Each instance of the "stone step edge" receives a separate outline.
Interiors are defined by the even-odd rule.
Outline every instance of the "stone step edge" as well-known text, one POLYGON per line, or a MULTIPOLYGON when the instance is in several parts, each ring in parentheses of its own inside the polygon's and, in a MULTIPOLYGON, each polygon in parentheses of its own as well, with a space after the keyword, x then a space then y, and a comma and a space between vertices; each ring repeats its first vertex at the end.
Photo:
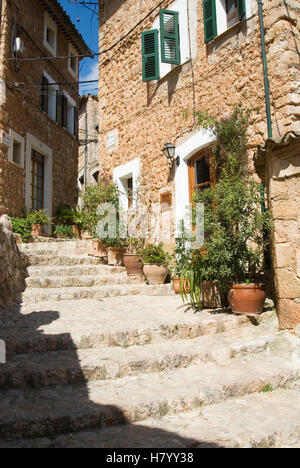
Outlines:
MULTIPOLYGON (((164 395, 159 388, 156 393, 160 398, 147 401, 142 399, 138 402, 126 404, 119 406, 114 402, 100 404, 91 402, 90 408, 78 410, 71 415, 69 414, 70 408, 65 410, 65 414, 55 405, 45 411, 45 407, 49 404, 49 397, 47 403, 42 404, 44 414, 39 415, 31 405, 29 414, 32 418, 24 419, 24 401, 22 405, 22 417, 18 419, 17 404, 14 405, 15 416, 10 421, 3 411, 4 422, 0 424, 0 439, 13 439, 26 437, 33 438, 47 437, 69 432, 78 432, 84 429, 95 427, 102 428, 112 427, 118 425, 144 421, 150 418, 160 418, 166 415, 171 415, 213 405, 235 398, 262 392, 267 386, 271 386, 273 391, 299 380, 300 376, 300 369, 287 368, 284 373, 282 368, 273 370, 265 379, 259 374, 254 377, 250 371, 248 381, 243 381, 238 385, 235 379, 230 383, 226 379, 224 384, 216 384, 215 388, 211 385, 203 384, 189 394, 185 391, 175 397, 164 395)), ((55 387, 59 393, 61 401, 65 400, 61 387, 55 387)), ((6 400, 6 392, 3 392, 2 398, 6 400)), ((39 396, 38 403, 42 402, 42 396, 39 396)), ((27 399, 31 391, 26 391, 27 399)), ((73 396, 76 387, 72 386, 73 390, 73 396)), ((195 372, 200 369, 195 367, 195 372)), ((132 388, 131 391, 138 395, 132 388)))
MULTIPOLYGON (((43 353, 34 353, 29 356, 26 354, 18 356, 37 363, 32 368, 26 367, 21 360, 0 367, 0 389, 8 389, 17 388, 22 389, 31 387, 36 388, 57 385, 65 385, 90 381, 118 379, 124 377, 153 373, 179 368, 185 368, 192 364, 208 362, 220 362, 224 360, 234 359, 246 354, 252 354, 265 351, 280 337, 271 335, 267 336, 262 336, 242 342, 236 339, 232 344, 222 344, 216 350, 216 343, 203 343, 196 338, 193 343, 179 340, 175 343, 179 348, 178 352, 168 349, 169 343, 161 343, 163 349, 157 355, 157 344, 152 344, 146 346, 149 357, 141 356, 131 357, 132 351, 127 352, 128 356, 126 360, 126 349, 118 350, 115 356, 110 360, 100 358, 101 348, 97 350, 99 354, 99 364, 84 364, 82 368, 78 361, 75 365, 68 364, 62 365, 58 358, 57 368, 46 365, 54 356, 60 357, 65 353, 65 360, 70 359, 70 352, 58 351, 43 353), (189 349, 180 349, 180 347, 191 348, 190 344, 196 347, 194 352, 189 349), (205 344, 212 348, 210 352, 203 348, 205 344), (38 362, 42 358, 47 361, 45 365, 38 362)), ((90 359, 95 360, 94 352, 90 359)), ((80 353, 76 358, 80 360, 80 353)), ((106 352, 110 349, 105 347, 106 352)))
MULTIPOLYGON (((208 335, 216 335, 236 329, 240 327, 251 327, 252 323, 247 317, 222 314, 224 315, 216 319, 212 317, 204 319, 198 323, 193 323, 186 321, 170 323, 162 323, 145 328, 120 329, 113 332, 102 332, 100 329, 84 334, 72 336, 68 335, 68 337, 62 329, 61 333, 50 335, 42 335, 35 338, 29 337, 24 339, 14 336, 12 340, 9 335, 2 334, 2 337, 6 342, 8 352, 19 354, 35 352, 44 352, 60 350, 93 349, 100 347, 121 347, 141 346, 159 342, 166 340, 191 339, 208 335)), ((275 312, 265 312, 261 318, 262 323, 271 319, 275 312)))

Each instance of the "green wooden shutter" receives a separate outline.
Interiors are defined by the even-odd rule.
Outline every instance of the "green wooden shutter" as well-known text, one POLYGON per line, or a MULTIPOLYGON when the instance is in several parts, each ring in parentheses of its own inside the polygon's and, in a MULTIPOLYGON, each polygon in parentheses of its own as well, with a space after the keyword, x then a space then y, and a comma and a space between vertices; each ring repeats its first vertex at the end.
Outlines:
POLYGON ((238 8, 239 20, 241 21, 245 19, 246 17, 246 9, 245 0, 238 0, 238 8))
POLYGON ((66 96, 63 95, 62 98, 62 125, 66 128, 68 128, 68 101, 66 97, 66 96))
POLYGON ((180 52, 180 44, 179 21, 179 13, 173 11, 161 9, 160 12, 160 29, 161 51, 161 62, 178 65, 181 63, 180 52))
POLYGON ((78 136, 78 115, 77 106, 75 106, 74 109, 74 134, 77 138, 78 136))
POLYGON ((62 103, 62 97, 61 91, 57 90, 56 93, 56 119, 57 123, 62 124, 62 108, 63 110, 62 103))
POLYGON ((49 86, 49 82, 47 78, 43 75, 42 78, 42 110, 48 113, 48 100, 49 86))
POLYGON ((158 80, 160 78, 159 67, 159 60, 158 37, 158 30, 152 30, 148 31, 142 32, 142 55, 143 77, 143 81, 146 82, 154 80, 158 80))
POLYGON ((215 0, 203 0, 203 8, 204 22, 205 42, 207 43, 213 40, 217 35, 217 26, 216 11, 216 7, 215 0))

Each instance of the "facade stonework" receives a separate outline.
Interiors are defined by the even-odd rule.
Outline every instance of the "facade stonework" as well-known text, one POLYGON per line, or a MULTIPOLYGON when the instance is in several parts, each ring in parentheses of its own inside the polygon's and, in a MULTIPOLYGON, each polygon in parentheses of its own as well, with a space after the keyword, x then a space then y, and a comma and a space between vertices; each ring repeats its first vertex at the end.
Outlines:
POLYGON ((0 307, 4 306, 17 300, 20 294, 25 288, 25 256, 19 251, 14 237, 11 223, 7 215, 0 216, 0 307))
MULTIPOLYGON (((188 203, 187 162, 195 152, 209 143, 210 137, 199 129, 194 115, 194 111, 204 111, 220 118, 233 110, 234 106, 240 102, 252 110, 249 131, 249 161, 253 157, 259 144, 263 144, 267 136, 264 87, 260 42, 259 21, 256 1, 247 1, 247 20, 238 23, 207 44, 204 41, 203 12, 202 0, 176 1, 165 1, 163 8, 174 10, 182 2, 187 10, 190 50, 190 55, 180 66, 172 66, 172 70, 156 82, 142 82, 141 32, 153 29, 159 13, 158 8, 124 40, 107 53, 100 56, 99 75, 99 105, 101 125, 99 131, 99 158, 105 169, 112 171, 117 167, 139 158, 140 166, 139 175, 145 186, 149 201, 159 202, 161 192, 170 190, 174 196, 174 205, 180 218, 182 210, 180 199, 188 203), (178 154, 181 158, 181 167, 170 171, 166 159, 161 150, 164 144, 169 141, 176 144, 178 154), (115 143, 108 146, 111 133, 115 134, 115 143)), ((282 137, 288 130, 299 128, 299 91, 300 87, 298 42, 299 38, 299 2, 292 0, 285 1, 273 0, 264 2, 264 16, 272 109, 273 135, 282 137)), ((100 51, 108 48, 126 33, 156 5, 156 1, 113 0, 104 4, 100 3, 100 51)))
POLYGON ((78 140, 75 127, 78 96, 78 84, 71 84, 78 81, 77 64, 73 65, 74 73, 70 67, 69 59, 55 60, 53 56, 68 56, 72 47, 73 53, 79 55, 87 52, 87 47, 56 0, 16 0, 12 2, 4 0, 2 4, 0 63, 1 96, 0 115, 1 144, 0 151, 0 212, 20 217, 24 210, 35 208, 32 198, 33 172, 32 152, 36 151, 43 160, 44 167, 39 175, 43 178, 40 205, 51 217, 60 204, 77 205, 77 178, 78 140), (57 112, 57 96, 65 96, 68 116, 64 124, 58 123, 57 112), (44 42, 49 35, 49 42, 55 41, 55 51, 51 52, 51 47, 44 42), (21 61, 23 59, 37 59, 41 57, 52 57, 52 60, 21 61), (45 33, 48 22, 53 31, 45 33), (16 53, 17 40, 23 44, 16 53), (47 76, 48 84, 43 86, 43 80, 47 76), (43 105, 43 98, 48 102, 43 105))
POLYGON ((98 116, 98 96, 89 94, 81 97, 79 105, 79 122, 78 126, 79 130, 79 150, 78 173, 79 197, 79 206, 81 203, 81 195, 84 191, 86 186, 91 186, 97 184, 99 169, 98 140, 99 121, 98 116), (87 180, 87 184, 86 185, 85 176, 87 180))

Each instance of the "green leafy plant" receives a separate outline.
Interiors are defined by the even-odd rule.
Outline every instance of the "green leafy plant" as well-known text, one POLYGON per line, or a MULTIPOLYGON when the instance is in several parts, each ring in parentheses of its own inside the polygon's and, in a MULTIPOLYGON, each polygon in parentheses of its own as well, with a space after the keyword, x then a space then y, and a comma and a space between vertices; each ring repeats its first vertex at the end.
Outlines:
MULTIPOLYGON (((268 234, 271 224, 269 213, 261 210, 261 199, 260 186, 247 171, 247 141, 246 136, 248 117, 248 112, 244 113, 241 107, 237 107, 231 116, 217 123, 213 118, 206 120, 207 126, 216 134, 216 142, 214 146, 215 165, 218 176, 215 186, 205 190, 195 195, 194 202, 200 202, 204 204, 205 212, 204 226, 205 232, 205 241, 202 249, 193 251, 189 261, 185 265, 181 274, 181 279, 189 280, 190 288, 190 301, 194 307, 202 308, 201 297, 201 285, 203 281, 215 281, 220 293, 223 306, 227 308, 228 302, 227 296, 232 283, 259 282, 264 266, 264 254, 267 248, 269 240, 268 234)), ((188 295, 183 293, 184 300, 188 300, 188 295)))
POLYGON ((43 225, 52 224, 52 218, 51 218, 47 215, 43 209, 42 210, 34 211, 30 212, 27 216, 29 220, 30 220, 32 224, 39 224, 43 225))
POLYGON ((31 220, 27 217, 19 218, 21 217, 10 217, 13 229, 14 230, 12 231, 22 236, 21 237, 23 242, 27 242, 31 235, 32 228, 32 224, 31 220))
POLYGON ((179 237, 175 239, 176 246, 171 257, 170 270, 173 278, 180 277, 184 267, 186 266, 190 259, 190 250, 188 247, 188 243, 189 239, 186 233, 185 225, 184 224, 184 220, 181 220, 179 224, 179 237))
POLYGON ((168 266, 168 265, 170 261, 170 255, 165 252, 164 252, 162 243, 158 244, 160 245, 151 244, 147 244, 149 245, 143 249, 139 251, 139 255, 144 264, 159 264, 163 265, 168 266))
POLYGON ((62 236, 68 238, 74 238, 74 234, 72 228, 72 227, 73 226, 60 224, 55 226, 54 234, 57 236, 62 236))

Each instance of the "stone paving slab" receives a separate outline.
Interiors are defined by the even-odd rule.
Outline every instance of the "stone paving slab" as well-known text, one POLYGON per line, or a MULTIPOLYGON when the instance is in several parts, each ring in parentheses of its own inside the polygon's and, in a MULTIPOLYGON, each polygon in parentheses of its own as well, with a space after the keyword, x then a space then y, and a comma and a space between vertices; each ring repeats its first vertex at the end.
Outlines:
MULTIPOLYGON (((221 333, 251 324, 248 318, 243 316, 237 316, 227 313, 211 313, 207 311, 196 313, 183 304, 181 298, 175 295, 160 297, 140 296, 114 297, 101 300, 86 300, 51 302, 22 305, 19 309, 11 308, 1 313, 0 330, 0 339, 5 339, 9 351, 21 353, 32 351, 53 351, 59 349, 90 348, 102 346, 128 346, 148 344, 173 339, 195 338, 204 335, 221 333)), ((264 312, 260 318, 265 327, 269 324, 273 330, 277 322, 273 312, 264 312)))
POLYGON ((40 277, 44 276, 48 277, 67 276, 74 276, 99 275, 116 274, 126 272, 126 267, 117 267, 100 264, 98 265, 85 265, 63 266, 40 266, 36 265, 27 267, 27 271, 30 277, 40 277))
POLYGON ((276 389, 300 378, 300 369, 299 362, 293 362, 265 352, 254 356, 240 358, 216 364, 210 363, 193 365, 186 368, 145 375, 121 378, 115 381, 104 381, 90 382, 80 385, 59 386, 26 391, 16 390, 3 391, 1 395, 0 408, 0 438, 48 437, 59 433, 77 431, 93 427, 107 427, 120 424, 142 421, 151 417, 162 417, 168 414, 178 414, 208 405, 212 405, 228 399, 262 391, 266 386, 276 389))
POLYGON ((55 277, 51 276, 33 277, 26 278, 26 284, 28 289, 37 288, 59 288, 90 287, 107 286, 125 284, 145 284, 144 276, 129 276, 125 273, 114 273, 106 272, 106 274, 94 275, 66 276, 55 277))
POLYGON ((169 369, 185 367, 197 362, 221 362, 248 353, 256 353, 261 352, 275 345, 276 341, 284 339, 284 334, 264 336, 264 330, 246 327, 223 333, 221 341, 218 335, 209 335, 189 340, 169 340, 145 346, 133 346, 129 348, 116 348, 80 349, 76 351, 62 351, 43 353, 37 353, 17 355, 9 357, 6 365, 0 366, 0 388, 21 388, 57 385, 63 385, 87 381, 115 379, 126 376, 163 371, 169 369))
POLYGON ((142 295, 153 296, 157 296, 174 295, 174 291, 171 284, 152 285, 148 285, 144 283, 138 284, 127 284, 127 277, 125 277, 123 283, 114 285, 114 284, 100 286, 88 287, 84 286, 78 287, 43 288, 38 288, 26 289, 22 296, 22 301, 25 303, 37 303, 49 301, 79 300, 80 299, 100 299, 109 297, 122 296, 142 295))
POLYGON ((136 423, 102 429, 90 429, 76 433, 63 434, 53 439, 46 438, 11 441, 0 441, 0 448, 47 448, 159 448, 163 449, 176 448, 299 448, 300 428, 300 383, 296 389, 279 389, 269 393, 262 393, 243 396, 181 414, 167 415, 159 419, 151 418, 136 423))

